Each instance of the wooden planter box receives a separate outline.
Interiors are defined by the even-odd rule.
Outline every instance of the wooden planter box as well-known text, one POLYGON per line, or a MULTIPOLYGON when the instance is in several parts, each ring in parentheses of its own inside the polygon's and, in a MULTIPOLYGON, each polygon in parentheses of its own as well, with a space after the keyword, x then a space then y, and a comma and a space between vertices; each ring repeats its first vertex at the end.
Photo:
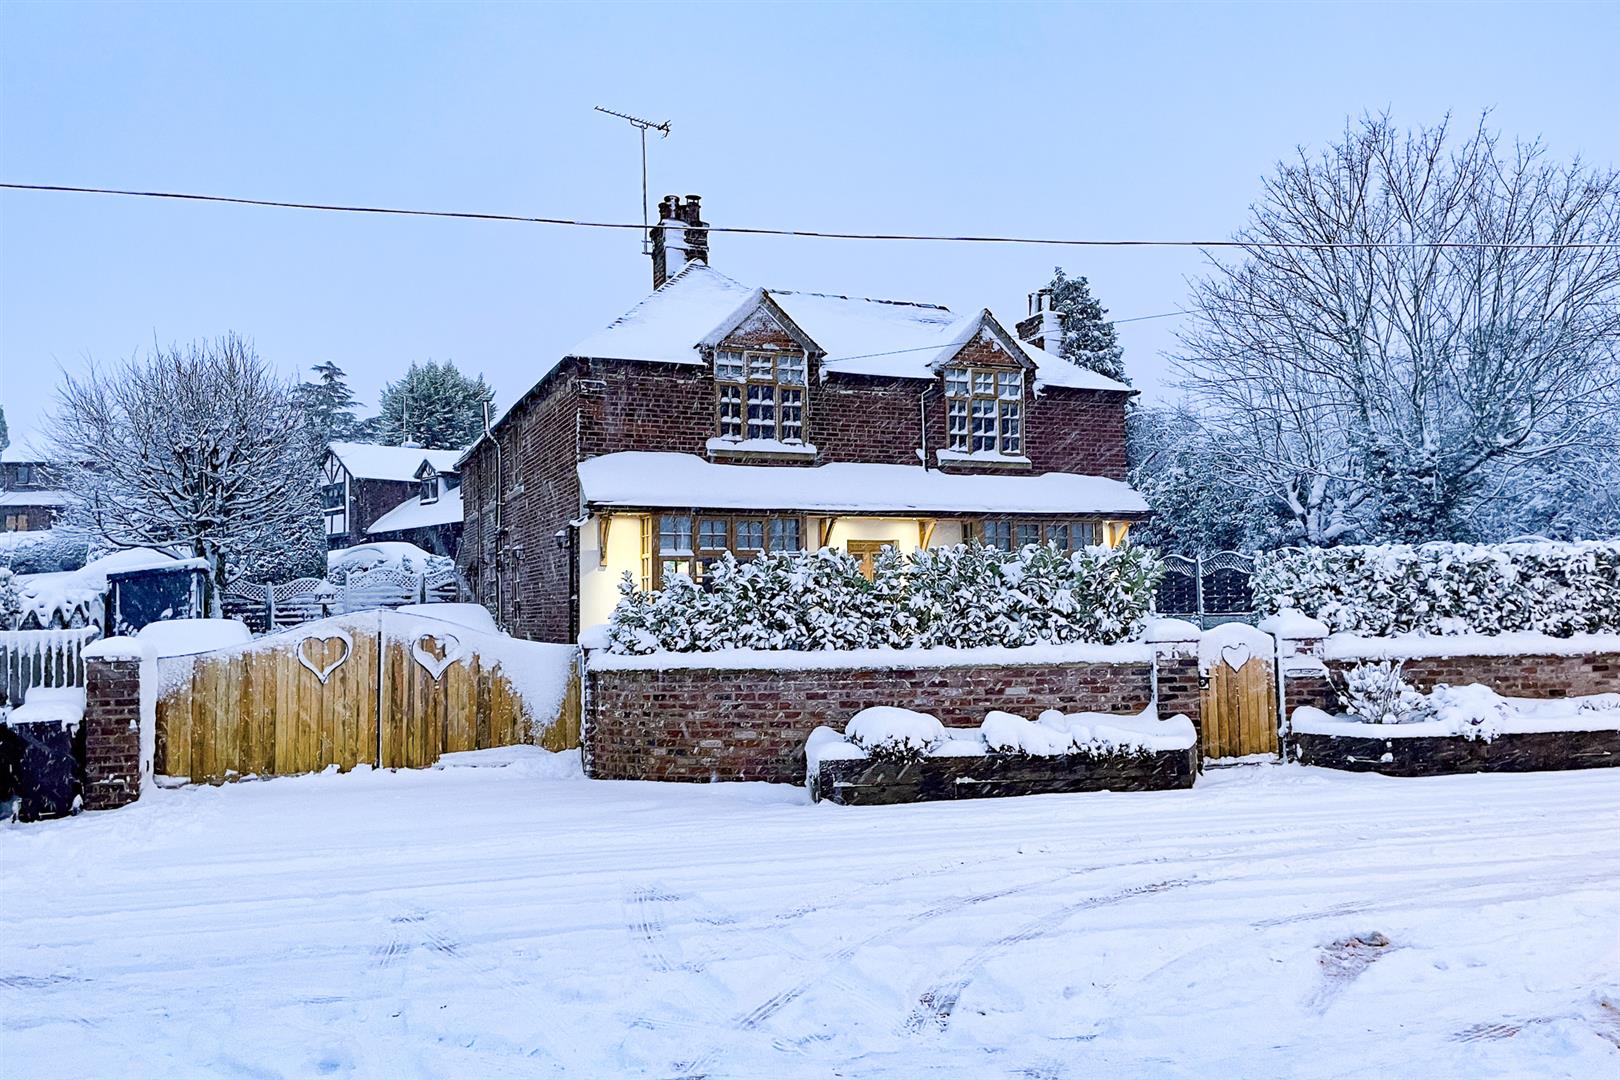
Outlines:
POLYGON ((1502 734, 1489 741, 1458 736, 1386 738, 1297 733, 1291 737, 1296 759, 1303 764, 1345 770, 1408 777, 1487 772, 1520 772, 1582 769, 1620 766, 1620 730, 1502 734))
POLYGON ((1183 750, 1095 757, 1077 754, 1047 757, 1018 754, 926 758, 903 762, 862 759, 823 760, 811 786, 811 799, 847 805, 874 805, 943 800, 989 798, 1055 793, 1162 790, 1192 788, 1196 772, 1196 747, 1183 750))

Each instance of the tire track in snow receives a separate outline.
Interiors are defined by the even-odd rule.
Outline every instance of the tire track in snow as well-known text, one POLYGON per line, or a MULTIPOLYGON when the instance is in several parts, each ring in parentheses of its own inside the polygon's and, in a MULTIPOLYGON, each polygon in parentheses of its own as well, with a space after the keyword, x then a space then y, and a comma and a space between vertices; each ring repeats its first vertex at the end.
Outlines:
MULTIPOLYGON (((863 949, 889 938, 908 932, 945 916, 980 905, 1060 883, 1079 876, 1165 862, 1164 856, 1154 858, 1096 865, 1070 870, 1022 884, 947 899, 910 917, 891 921, 873 932, 828 953, 812 958, 810 962, 817 965, 814 971, 779 990, 751 1009, 732 1018, 731 1029, 746 1032, 755 1030, 789 1005, 817 986, 834 985, 867 997, 834 972, 863 949)), ((673 1063, 675 1080, 700 1080, 721 1052, 721 1046, 713 1046, 706 1053, 687 1061, 673 1063)), ((774 1040, 778 1048, 801 1047, 818 1040, 812 1038, 803 1040, 774 1040)))
POLYGON ((931 1024, 942 1031, 947 1027, 962 994, 985 964, 1015 946, 1048 934, 1068 919, 1082 912, 1121 903, 1137 898, 1212 882, 1183 878, 1166 880, 1128 888, 1109 894, 1089 897, 1063 906, 1025 923, 1013 932, 981 946, 960 965, 955 976, 940 980, 919 994, 917 1005, 902 1024, 902 1032, 912 1035, 918 1034, 931 1024))

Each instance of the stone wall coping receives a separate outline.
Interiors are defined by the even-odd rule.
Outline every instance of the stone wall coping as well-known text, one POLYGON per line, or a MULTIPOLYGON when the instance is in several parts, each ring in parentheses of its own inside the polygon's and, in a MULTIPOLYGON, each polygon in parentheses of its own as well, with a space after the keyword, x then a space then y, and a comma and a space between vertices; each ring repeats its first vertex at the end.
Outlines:
POLYGON ((1110 645, 1080 644, 966 648, 900 649, 881 648, 815 651, 736 649, 685 653, 661 652, 638 655, 616 654, 601 650, 587 650, 586 668, 594 671, 673 670, 760 670, 779 671, 861 669, 907 669, 941 667, 1067 665, 1072 664, 1151 664, 1155 658, 1152 647, 1143 641, 1110 645))
POLYGON ((1363 660, 1437 658, 1472 656, 1510 657, 1523 656, 1570 656, 1613 653, 1620 654, 1620 634, 1581 634, 1563 638, 1529 632, 1518 632, 1490 635, 1427 636, 1413 634, 1374 638, 1340 632, 1327 637, 1323 642, 1322 657, 1333 660, 1363 660))

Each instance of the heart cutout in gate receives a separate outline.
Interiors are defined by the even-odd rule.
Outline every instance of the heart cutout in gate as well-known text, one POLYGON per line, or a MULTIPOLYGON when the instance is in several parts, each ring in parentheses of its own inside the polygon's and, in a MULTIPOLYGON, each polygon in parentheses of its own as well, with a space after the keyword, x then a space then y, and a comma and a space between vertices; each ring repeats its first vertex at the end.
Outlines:
POLYGON ((1235 672, 1241 670, 1253 656, 1252 648, 1248 642, 1234 642, 1223 646, 1221 652, 1222 662, 1235 672))
POLYGON ((415 640, 412 647, 413 657, 430 675, 435 682, 439 681, 445 670, 463 655, 461 641, 453 634, 448 633, 440 634, 424 633, 415 640))
POLYGON ((312 672, 323 685, 332 673, 347 660, 352 651, 352 642, 347 632, 337 631, 326 635, 312 635, 302 639, 297 648, 297 657, 300 663, 312 672))

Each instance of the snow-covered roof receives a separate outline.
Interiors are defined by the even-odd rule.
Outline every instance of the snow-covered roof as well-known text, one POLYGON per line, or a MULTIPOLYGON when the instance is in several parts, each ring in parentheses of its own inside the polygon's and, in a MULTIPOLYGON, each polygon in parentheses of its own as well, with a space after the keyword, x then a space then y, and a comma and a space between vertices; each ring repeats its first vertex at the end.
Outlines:
MULTIPOLYGON (((887 377, 928 378, 935 364, 975 335, 988 311, 961 317, 942 305, 749 287, 701 263, 693 262, 612 324, 569 349, 565 357, 631 360, 683 364, 703 362, 697 347, 768 296, 825 354, 823 366, 828 373, 887 377)), ((1037 368, 1035 385, 1129 392, 1132 388, 1008 335, 1037 368)))
POLYGON ((351 476, 357 478, 408 482, 415 480, 418 469, 425 460, 440 472, 456 472, 461 450, 430 449, 349 442, 331 442, 328 448, 338 459, 351 476))
POLYGON ((428 527, 463 521, 463 505, 461 488, 457 487, 442 492, 437 500, 424 504, 419 496, 404 501, 380 517, 366 530, 368 535, 381 534, 417 528, 428 527))
POLYGON ((0 506, 64 506, 70 501, 69 493, 59 490, 33 489, 0 491, 0 506))
POLYGON ((864 463, 833 463, 812 467, 728 465, 711 462, 694 455, 660 452, 620 452, 581 461, 578 471, 585 503, 591 507, 652 508, 698 507, 739 510, 788 510, 840 513, 1036 514, 1141 515, 1150 510, 1140 495, 1125 483, 1104 477, 1066 473, 1006 476, 949 474, 916 466, 864 463))

